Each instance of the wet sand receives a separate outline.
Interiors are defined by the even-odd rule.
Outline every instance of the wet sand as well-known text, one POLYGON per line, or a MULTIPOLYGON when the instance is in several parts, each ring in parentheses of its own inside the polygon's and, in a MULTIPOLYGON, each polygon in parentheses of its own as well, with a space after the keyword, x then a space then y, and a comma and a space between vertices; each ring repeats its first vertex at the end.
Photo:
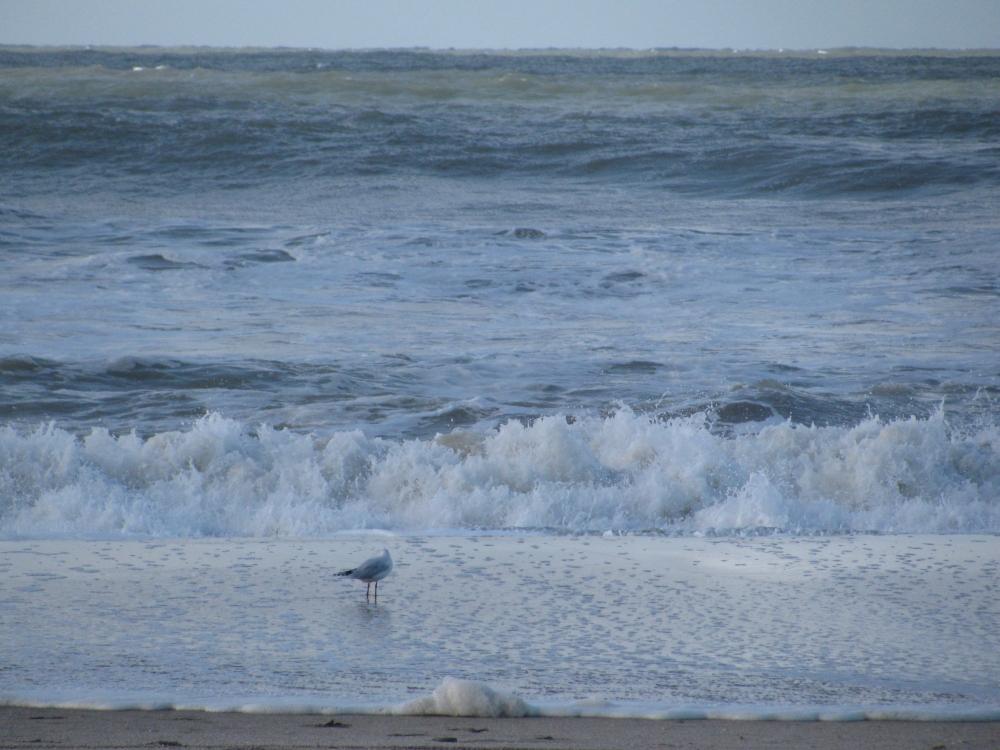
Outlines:
POLYGON ((974 750, 1000 747, 1000 722, 906 722, 902 721, 808 722, 728 721, 716 720, 672 721, 572 718, 493 719, 409 716, 221 713, 194 711, 107 711, 0 707, 0 748, 429 748, 438 747, 582 749, 677 748, 710 750, 767 748, 775 750, 834 749, 899 750, 974 750))

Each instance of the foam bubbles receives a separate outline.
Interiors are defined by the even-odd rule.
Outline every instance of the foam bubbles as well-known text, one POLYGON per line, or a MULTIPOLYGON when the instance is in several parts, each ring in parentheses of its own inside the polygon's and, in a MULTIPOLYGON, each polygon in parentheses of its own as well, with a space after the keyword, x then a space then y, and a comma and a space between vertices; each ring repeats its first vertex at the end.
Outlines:
POLYGON ((28 431, 0 428, 0 535, 306 536, 373 528, 394 530, 547 528, 583 531, 737 532, 760 528, 790 532, 854 532, 920 533, 1000 531, 1000 459, 997 427, 986 427, 973 434, 956 434, 940 411, 930 418, 884 422, 874 417, 852 427, 808 427, 785 422, 766 426, 757 433, 723 437, 711 431, 705 414, 662 422, 622 409, 610 417, 581 419, 571 424, 561 416, 544 417, 527 426, 513 421, 490 433, 457 431, 431 440, 393 441, 369 438, 359 431, 337 433, 325 440, 263 425, 254 429, 216 414, 198 420, 189 430, 162 432, 144 440, 135 434, 115 436, 100 428, 81 438, 50 424, 28 431))
POLYGON ((492 688, 484 682, 460 679, 446 676, 430 696, 413 700, 391 709, 390 713, 406 715, 436 715, 490 718, 516 718, 537 715, 538 711, 517 696, 492 688))

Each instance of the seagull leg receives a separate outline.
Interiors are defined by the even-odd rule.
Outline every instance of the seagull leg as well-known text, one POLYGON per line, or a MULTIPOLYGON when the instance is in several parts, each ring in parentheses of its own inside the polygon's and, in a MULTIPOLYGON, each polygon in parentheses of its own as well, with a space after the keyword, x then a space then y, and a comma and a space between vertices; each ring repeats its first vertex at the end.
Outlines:
POLYGON ((377 595, 378 581, 376 581, 375 584, 375 599, 377 603, 377 595))
POLYGON ((370 581, 367 585, 366 594, 366 601, 369 597, 371 585, 370 581))

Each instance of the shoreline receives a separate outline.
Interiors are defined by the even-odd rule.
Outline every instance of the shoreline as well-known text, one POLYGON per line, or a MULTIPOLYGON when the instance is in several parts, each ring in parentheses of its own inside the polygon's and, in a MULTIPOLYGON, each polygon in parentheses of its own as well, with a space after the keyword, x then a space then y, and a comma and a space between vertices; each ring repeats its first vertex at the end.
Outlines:
POLYGON ((258 748, 418 748, 435 747, 588 748, 592 750, 665 747, 723 750, 758 747, 832 750, 863 747, 873 750, 962 747, 968 750, 996 747, 1000 741, 1000 722, 882 721, 829 722, 813 721, 668 720, 539 717, 507 719, 436 716, 396 716, 381 714, 345 714, 334 717, 312 714, 214 713, 199 711, 155 711, 50 709, 10 706, 0 707, 0 748, 14 748, 251 747, 258 748))
POLYGON ((673 722, 698 721, 757 723, 855 723, 859 722, 960 723, 1000 723, 1000 706, 976 704, 850 706, 822 705, 663 705, 641 702, 584 701, 568 703, 539 703, 524 701, 518 696, 493 690, 486 683, 460 680, 477 694, 466 698, 462 708, 433 708, 434 695, 383 703, 334 702, 323 696, 297 701, 279 699, 269 702, 256 697, 222 700, 188 700, 149 696, 126 697, 122 696, 43 698, 0 694, 0 709, 20 709, 43 712, 78 711, 155 713, 167 711, 209 715, 224 714, 309 716, 326 719, 344 716, 498 718, 530 718, 560 720, 593 720, 673 722), (523 707, 523 713, 499 709, 493 696, 523 707), (481 702, 489 703, 490 708, 476 708, 481 702))

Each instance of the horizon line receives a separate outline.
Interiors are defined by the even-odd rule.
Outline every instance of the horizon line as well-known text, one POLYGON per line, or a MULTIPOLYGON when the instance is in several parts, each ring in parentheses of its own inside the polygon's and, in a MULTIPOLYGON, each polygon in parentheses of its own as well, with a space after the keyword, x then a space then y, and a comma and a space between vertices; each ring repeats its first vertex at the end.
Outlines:
POLYGON ((240 45, 148 44, 123 45, 107 44, 25 44, 0 42, 0 50, 33 51, 70 50, 154 52, 159 51, 187 52, 214 51, 300 52, 345 53, 404 52, 440 54, 602 54, 683 56, 747 54, 766 55, 881 56, 917 55, 964 56, 972 55, 987 56, 1000 55, 1000 47, 951 48, 947 47, 898 47, 841 46, 798 48, 704 47, 519 47, 475 48, 415 46, 395 47, 330 47, 279 45, 240 45))

